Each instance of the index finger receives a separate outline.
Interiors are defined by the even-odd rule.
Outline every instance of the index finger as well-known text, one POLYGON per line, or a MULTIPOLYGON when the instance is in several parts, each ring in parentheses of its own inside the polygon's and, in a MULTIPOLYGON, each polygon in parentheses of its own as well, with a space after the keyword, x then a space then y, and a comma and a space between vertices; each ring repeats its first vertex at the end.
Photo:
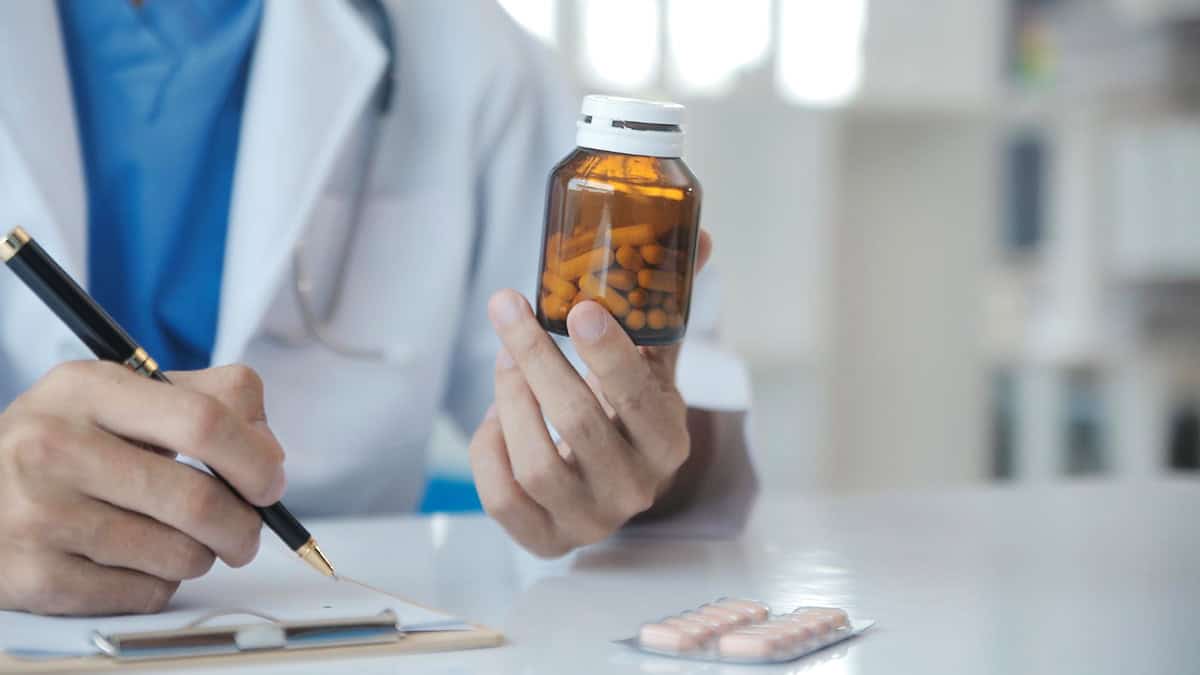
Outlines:
POLYGON ((253 431, 267 435, 270 441, 278 445, 278 440, 268 424, 265 406, 264 388, 262 380, 254 370, 244 365, 229 365, 198 371, 173 371, 167 374, 175 384, 197 392, 211 396, 227 406, 239 417, 250 424, 253 431))
POLYGON ((494 295, 489 303, 489 313, 498 335, 520 370, 547 418, 577 453, 583 474, 606 475, 625 463, 625 457, 632 455, 632 449, 611 422, 586 383, 574 369, 538 322, 524 297, 512 290, 503 290, 494 295))
POLYGON ((273 438, 259 431, 214 397, 145 378, 115 364, 100 362, 83 362, 60 373, 55 393, 60 399, 58 404, 87 417, 96 425, 118 436, 184 454, 202 461, 229 481, 241 495, 254 504, 265 506, 278 501, 284 491, 283 450, 273 438))
POLYGON ((211 396, 227 406, 241 418, 249 422, 266 421, 265 405, 262 380, 251 368, 241 365, 228 365, 197 371, 172 371, 166 374, 174 384, 190 390, 211 396))
POLYGON ((664 471, 673 471, 684 458, 686 442, 679 437, 685 426, 683 416, 685 407, 671 376, 655 369, 613 317, 596 302, 586 301, 574 307, 567 318, 568 329, 577 352, 587 365, 590 373, 598 382, 603 395, 628 430, 630 442, 653 464, 662 467, 664 471))

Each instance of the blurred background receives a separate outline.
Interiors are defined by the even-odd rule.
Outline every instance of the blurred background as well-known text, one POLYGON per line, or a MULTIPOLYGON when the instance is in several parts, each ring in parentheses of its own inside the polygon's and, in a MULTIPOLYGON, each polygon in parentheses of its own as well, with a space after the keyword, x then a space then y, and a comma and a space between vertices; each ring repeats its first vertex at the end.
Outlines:
MULTIPOLYGON (((1200 467, 1200 79, 1200 0, 500 0, 516 22, 552 48, 583 91, 675 100, 690 107, 686 160, 705 185, 704 223, 714 234, 723 290, 722 337, 746 360, 754 381, 753 445, 764 489, 844 492, 1002 481, 1054 481, 1089 475, 1115 480, 1200 467)), ((464 476, 463 441, 444 428, 435 437, 434 476, 464 476)))

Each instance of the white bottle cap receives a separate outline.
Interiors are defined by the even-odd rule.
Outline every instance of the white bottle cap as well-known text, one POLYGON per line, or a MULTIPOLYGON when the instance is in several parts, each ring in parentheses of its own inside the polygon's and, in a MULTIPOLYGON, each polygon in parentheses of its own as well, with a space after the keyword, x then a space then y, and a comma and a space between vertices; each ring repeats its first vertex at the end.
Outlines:
POLYGON ((581 147, 624 154, 676 158, 682 155, 684 134, 683 127, 685 108, 679 104, 600 95, 589 95, 584 97, 577 126, 577 145, 581 147))

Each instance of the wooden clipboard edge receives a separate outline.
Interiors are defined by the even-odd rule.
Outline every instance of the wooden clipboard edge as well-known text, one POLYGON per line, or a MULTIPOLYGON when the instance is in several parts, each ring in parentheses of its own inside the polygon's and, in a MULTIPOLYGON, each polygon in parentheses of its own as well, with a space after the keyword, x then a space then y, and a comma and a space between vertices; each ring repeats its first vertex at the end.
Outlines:
POLYGON ((0 653, 0 673, 73 673, 151 670, 182 666, 197 667, 226 663, 259 664, 300 661, 320 661, 337 659, 377 658, 407 654, 466 650, 498 647, 505 643, 504 634, 482 625, 471 624, 472 630, 410 633, 393 643, 375 645, 341 646, 292 650, 267 650, 218 655, 139 661, 120 661, 103 656, 49 660, 24 660, 0 653))

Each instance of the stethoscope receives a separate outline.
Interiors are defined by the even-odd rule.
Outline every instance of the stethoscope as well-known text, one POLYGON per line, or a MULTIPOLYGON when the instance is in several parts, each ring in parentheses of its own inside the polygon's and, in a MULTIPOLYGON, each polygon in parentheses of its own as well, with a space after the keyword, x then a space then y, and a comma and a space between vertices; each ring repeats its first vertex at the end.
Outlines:
MULTIPOLYGON (((347 251, 334 275, 333 286, 328 309, 323 316, 316 310, 315 285, 305 266, 303 237, 298 240, 292 251, 292 286, 305 332, 310 339, 339 355, 352 359, 393 363, 407 362, 411 357, 411 349, 394 349, 370 348, 349 344, 333 336, 330 320, 340 305, 348 264, 349 242, 354 242, 361 219, 381 123, 390 111, 393 94, 396 52, 390 15, 382 0, 348 0, 376 35, 386 52, 385 71, 373 95, 374 114, 368 117, 365 146, 355 177, 349 217, 349 226, 346 233, 347 251)), ((284 342, 288 339, 276 337, 284 342)))

